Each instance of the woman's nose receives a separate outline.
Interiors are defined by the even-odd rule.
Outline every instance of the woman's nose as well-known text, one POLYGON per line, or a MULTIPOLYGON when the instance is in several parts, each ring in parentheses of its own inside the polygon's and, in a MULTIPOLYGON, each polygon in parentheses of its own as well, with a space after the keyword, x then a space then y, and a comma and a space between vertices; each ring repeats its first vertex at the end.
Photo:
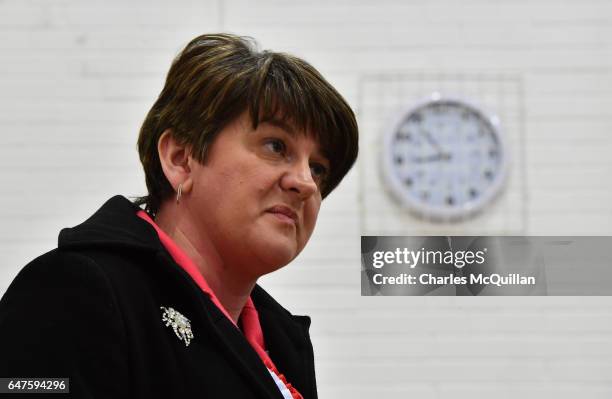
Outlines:
POLYGON ((311 196, 318 190, 318 186, 313 178, 309 163, 307 162, 297 162, 291 166, 284 175, 281 181, 281 185, 283 189, 292 191, 298 193, 300 198, 305 199, 311 196))

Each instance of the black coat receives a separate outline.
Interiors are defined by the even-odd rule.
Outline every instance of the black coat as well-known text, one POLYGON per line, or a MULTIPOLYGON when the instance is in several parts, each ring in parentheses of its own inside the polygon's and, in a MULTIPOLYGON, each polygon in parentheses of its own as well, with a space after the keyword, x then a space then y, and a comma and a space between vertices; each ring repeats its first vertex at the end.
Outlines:
MULTIPOLYGON (((155 397, 178 398, 283 398, 263 363, 239 330, 231 323, 173 259, 161 244, 154 229, 145 221, 136 216, 137 207, 123 197, 116 195, 82 225, 60 231, 58 248, 37 258, 25 267, 14 280, 0 302, 0 377, 69 377, 71 397, 148 398, 155 397), (161 306, 174 308, 190 320, 194 337, 188 347, 163 323, 161 306)), ((307 316, 293 316, 257 285, 251 296, 258 311, 268 351, 278 369, 306 399, 317 398, 312 346, 308 331, 310 320, 307 316)))

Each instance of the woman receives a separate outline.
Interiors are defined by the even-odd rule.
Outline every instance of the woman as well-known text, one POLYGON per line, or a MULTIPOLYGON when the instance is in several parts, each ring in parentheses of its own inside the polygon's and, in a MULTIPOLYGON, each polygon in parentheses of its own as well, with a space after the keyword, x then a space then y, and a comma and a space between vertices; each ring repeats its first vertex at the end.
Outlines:
POLYGON ((287 54, 257 51, 249 39, 223 34, 197 36, 174 61, 161 94, 144 121, 137 143, 149 193, 134 204, 120 196, 114 197, 84 223, 60 232, 58 248, 34 260, 19 273, 0 302, 0 377, 69 377, 72 397, 313 398, 317 396, 308 316, 293 316, 256 284, 258 278, 287 264, 301 252, 312 233, 322 199, 337 186, 357 158, 357 127, 353 112, 339 94, 307 62, 287 54))

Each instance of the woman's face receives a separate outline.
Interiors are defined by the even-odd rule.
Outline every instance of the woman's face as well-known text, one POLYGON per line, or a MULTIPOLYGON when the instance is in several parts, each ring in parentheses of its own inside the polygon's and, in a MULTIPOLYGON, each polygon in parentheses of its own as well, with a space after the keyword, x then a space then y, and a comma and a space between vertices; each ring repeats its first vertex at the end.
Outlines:
POLYGON ((215 139, 204 164, 191 160, 190 164, 193 186, 187 205, 190 216, 195 224, 196 234, 211 243, 226 267, 236 267, 243 276, 256 278, 286 265, 300 253, 313 232, 321 202, 320 186, 329 168, 329 162, 322 154, 317 141, 310 135, 295 130, 290 126, 276 121, 260 123, 257 129, 253 129, 249 113, 245 113, 223 129, 215 139))

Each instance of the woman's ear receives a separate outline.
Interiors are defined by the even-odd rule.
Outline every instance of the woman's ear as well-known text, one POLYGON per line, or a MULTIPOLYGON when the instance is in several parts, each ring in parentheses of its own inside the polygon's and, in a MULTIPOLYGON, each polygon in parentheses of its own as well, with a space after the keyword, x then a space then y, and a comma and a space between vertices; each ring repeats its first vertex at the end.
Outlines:
POLYGON ((191 169, 189 166, 190 150, 187 146, 179 144, 175 139, 171 129, 166 129, 159 138, 158 143, 158 153, 163 172, 173 188, 177 192, 179 184, 182 185, 182 192, 186 193, 190 191, 192 184, 191 169))

